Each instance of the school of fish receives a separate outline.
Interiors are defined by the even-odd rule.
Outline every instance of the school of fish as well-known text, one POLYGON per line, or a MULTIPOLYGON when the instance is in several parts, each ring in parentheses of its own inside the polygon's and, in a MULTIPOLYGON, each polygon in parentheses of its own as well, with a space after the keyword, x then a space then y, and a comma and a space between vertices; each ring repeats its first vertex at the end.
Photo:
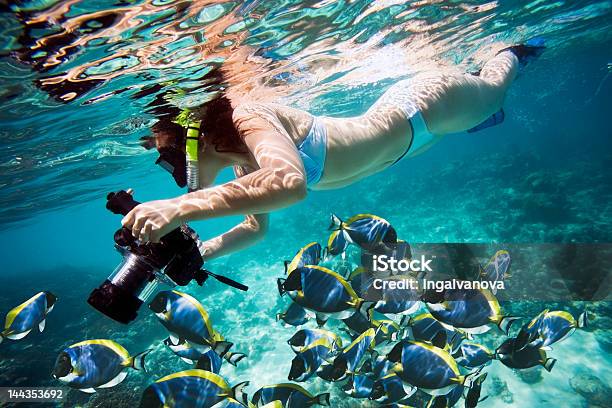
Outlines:
MULTIPOLYGON (((318 242, 309 243, 299 250, 292 260, 284 262, 285 276, 277 280, 278 293, 291 299, 287 309, 275 317, 287 327, 297 329, 286 341, 295 355, 287 365, 288 382, 263 386, 249 398, 245 391, 248 381, 230 385, 219 373, 224 361, 236 367, 246 356, 232 350, 233 344, 214 328, 208 312, 194 296, 175 290, 160 291, 149 304, 149 308, 168 332, 168 336, 163 342, 179 359, 193 366, 186 370, 169 374, 152 382, 141 396, 140 407, 210 408, 237 407, 295 408, 332 405, 329 392, 315 395, 298 384, 317 377, 321 381, 334 382, 350 398, 375 401, 386 407, 409 407, 412 402, 411 397, 418 391, 429 396, 427 407, 453 407, 463 399, 465 407, 472 408, 488 396, 481 396, 482 385, 487 376, 486 367, 495 360, 512 369, 522 370, 541 367, 550 372, 557 360, 547 355, 554 345, 588 324, 586 310, 576 317, 566 311, 545 310, 524 324, 513 337, 509 335, 512 324, 520 317, 504 315, 495 293, 485 289, 454 290, 437 297, 403 291, 384 291, 378 294, 379 300, 372 301, 372 272, 362 265, 346 270, 345 254, 351 246, 360 251, 362 259, 377 253, 411 259, 411 245, 398 238, 395 228, 383 218, 369 214, 359 214, 344 221, 332 214, 331 234, 324 249, 318 242), (496 325, 504 339, 494 351, 474 340, 474 336, 487 332, 496 325), (335 261, 344 267, 332 270, 335 261)), ((151 349, 132 354, 112 339, 87 339, 65 347, 60 353, 51 374, 58 381, 82 392, 92 393, 119 385, 132 370, 146 370, 145 360, 151 349)), ((52 311, 58 299, 56 295, 44 290, 7 312, 0 340, 21 340, 34 329, 44 330, 47 315, 52 311)), ((500 249, 481 270, 481 279, 493 281, 507 278, 511 263, 510 253, 500 249)), ((400 277, 417 279, 410 275, 400 277)))

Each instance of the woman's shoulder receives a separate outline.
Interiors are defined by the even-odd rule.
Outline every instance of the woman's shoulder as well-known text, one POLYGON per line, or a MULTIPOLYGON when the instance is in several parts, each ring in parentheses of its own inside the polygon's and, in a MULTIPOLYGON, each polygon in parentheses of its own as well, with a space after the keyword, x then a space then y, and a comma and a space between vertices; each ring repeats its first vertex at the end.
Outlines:
POLYGON ((314 117, 306 111, 275 103, 246 102, 239 105, 234 112, 234 117, 238 120, 250 117, 259 117, 267 121, 276 125, 281 125, 291 137, 297 140, 301 140, 308 131, 314 117))

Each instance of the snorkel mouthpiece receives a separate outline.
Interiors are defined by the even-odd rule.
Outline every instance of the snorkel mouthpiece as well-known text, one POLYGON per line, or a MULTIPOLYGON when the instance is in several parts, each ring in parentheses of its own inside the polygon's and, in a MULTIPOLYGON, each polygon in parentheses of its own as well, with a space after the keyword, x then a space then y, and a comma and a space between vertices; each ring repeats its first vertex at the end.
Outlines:
POLYGON ((186 167, 187 185, 189 192, 197 190, 199 187, 199 175, 198 160, 199 140, 199 136, 201 121, 189 122, 187 125, 186 148, 185 147, 186 155, 186 167))

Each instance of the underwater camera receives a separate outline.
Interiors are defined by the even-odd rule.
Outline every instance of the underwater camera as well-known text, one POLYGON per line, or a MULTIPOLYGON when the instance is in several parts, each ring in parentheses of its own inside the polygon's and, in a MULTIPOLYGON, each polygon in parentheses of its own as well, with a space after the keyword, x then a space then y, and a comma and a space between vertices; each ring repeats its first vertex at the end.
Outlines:
MULTIPOLYGON (((137 309, 153 295, 160 284, 185 286, 194 279, 201 286, 209 276, 238 289, 246 291, 248 287, 223 276, 218 275, 202 268, 203 261, 199 251, 197 234, 188 225, 182 225, 160 239, 159 243, 141 242, 131 235, 131 231, 123 226, 114 233, 115 248, 123 255, 123 260, 101 286, 93 290, 88 299, 88 303, 107 316, 118 322, 126 324, 137 318, 137 309)), ((125 215, 139 204, 128 192, 122 190, 115 193, 108 193, 106 208, 116 214, 125 215)))

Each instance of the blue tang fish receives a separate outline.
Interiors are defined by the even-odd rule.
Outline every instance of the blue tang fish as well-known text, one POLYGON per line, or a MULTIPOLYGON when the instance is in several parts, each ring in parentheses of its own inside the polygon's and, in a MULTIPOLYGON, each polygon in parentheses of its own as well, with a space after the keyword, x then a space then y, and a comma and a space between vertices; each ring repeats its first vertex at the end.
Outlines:
POLYGON ((24 338, 29 332, 37 326, 41 333, 45 327, 45 320, 47 315, 52 311, 57 299, 55 295, 48 291, 44 291, 38 293, 23 303, 10 310, 6 315, 4 328, 0 333, 0 343, 5 338, 13 340, 18 340, 24 338))
POLYGON ((298 352, 311 344, 317 340, 325 337, 329 343, 334 345, 334 348, 342 348, 342 339, 334 333, 330 331, 322 329, 309 329, 302 329, 295 333, 287 342, 290 345, 294 352, 298 352))
POLYGON ((386 356, 392 363, 398 363, 393 370, 402 380, 412 385, 431 395, 445 395, 458 385, 470 387, 478 372, 462 375, 455 360, 447 351, 426 343, 408 340, 400 341, 386 356))
POLYGON ((444 295, 453 300, 446 300, 441 303, 426 303, 428 310, 435 319, 444 324, 450 329, 457 328, 471 334, 480 334, 488 331, 492 323, 496 324, 503 332, 507 334, 511 325, 519 317, 505 316, 503 315, 498 301, 492 293, 486 289, 477 289, 465 290, 448 290, 444 295))
POLYGON ((552 344, 559 342, 567 338, 574 332, 576 328, 583 328, 587 326, 587 312, 581 313, 577 321, 570 313, 563 311, 553 311, 545 310, 543 312, 522 328, 517 336, 519 348, 524 344, 528 343, 534 346, 548 350, 552 344))
POLYGON ((457 349, 466 336, 464 333, 449 328, 438 321, 429 313, 422 313, 413 317, 403 317, 399 325, 405 327, 408 336, 414 340, 430 343, 439 348, 443 349, 449 347, 452 352, 457 349))
POLYGON ((224 399, 209 408, 241 408, 248 407, 244 404, 243 404, 235 399, 230 397, 224 399))
POLYGON ((526 369, 542 365, 546 370, 550 372, 556 362, 556 359, 547 357, 546 351, 537 346, 528 345, 519 349, 518 347, 516 338, 507 338, 497 349, 495 353, 495 358, 500 361, 509 368, 518 369, 526 369))
POLYGON ((389 372, 376 381, 373 387, 372 392, 369 398, 382 404, 390 404, 399 402, 404 400, 416 393, 417 388, 405 383, 398 375, 393 372, 389 372))
POLYGON ((190 369, 165 376, 146 388, 142 396, 140 408, 160 407, 177 408, 188 408, 197 407, 206 408, 214 406, 227 399, 240 401, 245 405, 248 400, 242 389, 249 384, 245 381, 232 387, 229 386, 225 379, 217 374, 199 369, 190 369))
POLYGON ((113 340, 98 339, 83 341, 70 346, 62 351, 57 359, 52 373, 53 377, 67 384, 71 387, 92 394, 96 389, 113 387, 123 381, 127 375, 127 369, 132 368, 138 370, 145 370, 144 361, 145 357, 151 350, 145 351, 134 356, 130 356, 127 350, 113 340))
POLYGON ((300 349, 292 361, 290 372, 287 378, 291 381, 303 382, 312 377, 322 364, 322 363, 331 359, 336 354, 338 349, 333 340, 330 342, 329 338, 325 337, 321 337, 301 349, 300 349))
POLYGON ((371 328, 377 328, 376 337, 376 344, 380 344, 386 341, 388 342, 400 340, 406 336, 406 333, 400 325, 394 321, 389 319, 381 319, 371 318, 371 328))
MULTIPOLYGON (((481 281, 497 282, 501 281, 510 276, 508 271, 511 265, 511 258, 509 252, 505 250, 499 250, 494 255, 480 272, 481 281)), ((496 286, 492 284, 492 293, 496 294, 497 290, 496 286)))
MULTIPOLYGON (((251 408, 254 406, 252 404, 248 405, 243 404, 236 400, 232 398, 228 398, 223 400, 211 407, 212 408, 242 408, 246 407, 251 408)), ((277 400, 264 405, 260 408, 284 408, 282 403, 277 400)))
POLYGON ((226 341, 218 332, 213 329, 209 315, 199 301, 187 294, 174 290, 169 291, 162 291, 158 293, 149 305, 150 308, 170 333, 172 342, 175 343, 180 339, 184 339, 193 344, 210 347, 218 354, 222 356, 230 349, 233 344, 226 341))
POLYGON ((465 397, 465 408, 476 408, 477 404, 487 399, 488 397, 480 398, 482 386, 482 384, 488 375, 485 373, 479 377, 468 391, 465 397))
POLYGON ((388 221, 375 215, 369 214, 358 214, 350 218, 345 222, 332 213, 330 227, 333 231, 328 242, 328 254, 335 255, 344 251, 349 242, 361 248, 367 250, 378 250, 383 243, 397 243, 397 234, 395 230, 388 221), (342 249, 342 245, 338 245, 330 252, 330 245, 333 236, 342 243, 347 243, 342 249), (342 241, 338 238, 341 234, 343 236, 342 241))
POLYGON ((348 238, 346 234, 343 230, 336 230, 331 233, 329 237, 326 249, 326 254, 333 256, 336 256, 342 254, 343 256, 349 244, 348 238))
POLYGON ((368 269, 362 266, 357 266, 349 275, 348 280, 351 286, 360 297, 366 297, 369 293, 372 299, 376 296, 380 297, 380 290, 373 289, 373 282, 375 278, 374 274, 368 269))
POLYGON ((362 399, 369 398, 371 395, 372 391, 375 381, 371 376, 363 374, 353 374, 349 379, 349 380, 341 389, 348 395, 354 398, 358 398, 362 399))
POLYGON ((480 344, 470 342, 466 342, 461 344, 457 352, 454 356, 457 363, 462 366, 468 368, 478 368, 490 364, 491 360, 495 358, 495 353, 490 350, 486 347, 480 344))
POLYGON ((261 388, 253 394, 252 403, 257 407, 262 407, 274 401, 280 401, 285 408, 291 408, 310 407, 314 405, 329 406, 330 393, 325 393, 314 396, 299 385, 292 383, 283 383, 281 384, 269 385, 261 388))
POLYGON ((302 325, 306 323, 313 317, 302 307, 298 303, 292 302, 289 306, 286 311, 282 313, 278 313, 276 316, 276 321, 283 321, 284 326, 298 326, 302 325))
MULTIPOLYGON (((419 298, 419 294, 414 290, 404 288, 400 289, 397 288, 391 289, 387 287, 381 290, 381 299, 374 305, 374 310, 380 313, 387 314, 401 314, 405 315, 414 313, 419 309, 420 305, 419 298)), ((410 276, 395 275, 386 278, 386 281, 395 281, 414 280, 416 279, 410 276)))
POLYGON ((361 334, 336 357, 334 359, 332 364, 323 367, 317 374, 323 379, 329 381, 339 381, 345 379, 348 374, 357 373, 365 358, 368 352, 373 350, 376 344, 375 342, 376 332, 372 327, 361 334))
POLYGON ((373 302, 367 302, 359 298, 348 282, 338 274, 331 270, 314 264, 295 269, 286 279, 278 279, 278 288, 281 296, 287 293, 297 303, 303 307, 316 313, 319 320, 323 322, 330 317, 341 319, 346 318, 353 314, 356 310, 368 317, 368 310, 373 306, 373 302))
MULTIPOLYGON (((464 387, 460 385, 452 389, 448 394, 444 395, 432 396, 426 408, 449 408, 454 407, 463 395, 464 387)), ((484 374, 479 377, 475 383, 482 382, 486 378, 486 374, 484 374)), ((476 384, 471 387, 476 387, 476 384)), ((477 385, 480 387, 480 384, 477 385)))
POLYGON ((285 261, 285 273, 288 275, 293 271, 298 268, 307 265, 318 265, 321 259, 321 255, 322 249, 320 244, 316 242, 311 242, 299 250, 291 261, 285 261))
POLYGON ((392 373, 392 369, 395 363, 390 362, 385 356, 378 355, 371 359, 367 361, 362 368, 361 372, 369 372, 374 378, 378 379, 384 377, 390 373, 392 373))
POLYGON ((197 367, 211 372, 218 373, 223 359, 224 359, 234 366, 241 360, 246 357, 244 354, 228 352, 223 355, 223 357, 220 356, 207 346, 192 344, 184 339, 178 339, 178 342, 174 343, 171 338, 164 339, 164 342, 174 353, 187 363, 192 364, 197 361, 199 366, 197 367))
POLYGON ((360 334, 367 330, 373 326, 371 319, 373 319, 372 309, 368 314, 368 319, 362 313, 356 312, 347 318, 341 321, 346 325, 347 331, 352 340, 360 334))

